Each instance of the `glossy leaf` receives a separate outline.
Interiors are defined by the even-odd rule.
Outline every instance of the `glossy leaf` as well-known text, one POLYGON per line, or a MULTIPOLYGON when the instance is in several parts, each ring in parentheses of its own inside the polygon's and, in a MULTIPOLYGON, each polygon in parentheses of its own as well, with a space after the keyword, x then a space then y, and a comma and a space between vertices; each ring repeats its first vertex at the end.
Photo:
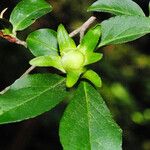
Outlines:
POLYGON ((99 25, 97 26, 96 27, 89 30, 83 38, 80 45, 79 44, 79 49, 84 53, 90 53, 94 51, 98 43, 101 33, 101 26, 99 25))
POLYGON ((26 28, 31 25, 31 24, 35 22, 35 20, 48 13, 52 10, 52 9, 51 5, 44 0, 21 0, 23 1, 19 2, 12 12, 10 17, 10 21, 13 25, 14 30, 13 28, 14 33, 16 31, 22 30, 26 28))
POLYGON ((48 29, 40 29, 38 30, 33 32, 28 36, 26 42, 27 40, 27 45, 29 49, 30 49, 34 56, 38 56, 53 55, 58 55, 57 37, 57 33, 54 30, 48 29))
POLYGON ((98 91, 95 90, 92 86, 87 83, 81 83, 81 84, 77 90, 74 97, 67 108, 64 114, 60 124, 60 134, 61 142, 63 146, 64 150, 121 150, 121 143, 122 145, 121 138, 121 130, 116 124, 112 118, 112 117, 106 105, 103 100, 98 91))
POLYGON ((42 56, 35 58, 30 61, 30 64, 34 66, 45 67, 53 67, 58 69, 59 70, 63 72, 65 72, 64 68, 63 68, 60 56, 42 56))
POLYGON ((0 95, 0 124, 8 123, 12 122, 16 122, 35 117, 47 111, 48 111, 54 107, 63 100, 66 96, 67 95, 64 78, 57 75, 47 74, 39 74, 35 75, 29 75, 23 78, 18 80, 13 84, 8 92, 3 95, 0 95))
POLYGON ((76 48, 76 44, 75 43, 71 37, 69 37, 69 35, 64 26, 62 25, 63 24, 59 25, 57 33, 57 37, 60 51, 60 52, 63 56, 63 53, 65 53, 76 48))
POLYGON ((101 27, 102 25, 102 36, 101 41, 99 45, 99 47, 110 44, 119 44, 131 41, 141 37, 145 35, 146 34, 150 33, 150 20, 148 17, 126 16, 118 16, 116 17, 110 18, 110 19, 103 22, 102 21, 101 27))
POLYGON ((145 16, 144 12, 142 10, 139 6, 139 5, 134 2, 135 1, 129 0, 98 0, 90 6, 88 10, 91 11, 106 12, 111 13, 117 15, 125 15, 140 16, 145 16))
POLYGON ((92 70, 90 70, 86 71, 83 75, 82 78, 88 79, 90 81, 97 87, 101 87, 102 85, 102 81, 100 77, 97 73, 92 70))

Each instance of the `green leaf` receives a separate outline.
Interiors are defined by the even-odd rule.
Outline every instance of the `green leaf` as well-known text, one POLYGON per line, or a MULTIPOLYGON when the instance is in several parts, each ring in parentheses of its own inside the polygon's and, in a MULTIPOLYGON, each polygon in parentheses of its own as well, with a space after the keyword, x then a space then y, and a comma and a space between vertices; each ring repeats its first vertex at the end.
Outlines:
POLYGON ((110 44, 119 44, 131 41, 139 38, 143 36, 148 33, 150 33, 150 20, 148 17, 128 16, 118 16, 116 17, 110 18, 110 19, 103 22, 102 21, 101 27, 102 25, 102 35, 101 42, 99 45, 99 47, 110 44))
POLYGON ((60 51, 60 52, 63 56, 63 53, 65 53, 71 50, 76 49, 76 45, 72 38, 68 36, 70 35, 68 33, 62 24, 60 24, 58 28, 57 35, 58 42, 60 51))
POLYGON ((24 29, 31 25, 31 24, 35 22, 35 20, 48 13, 51 12, 52 8, 51 5, 44 0, 21 0, 23 1, 19 2, 12 12, 10 17, 10 21, 13 25, 13 31, 16 32, 14 31, 19 31, 24 29))
POLYGON ((89 11, 107 12, 110 13, 117 15, 125 15, 140 16, 145 16, 144 12, 142 10, 139 6, 139 5, 134 2, 131 0, 98 0, 90 6, 88 10, 89 11))
POLYGON ((88 53, 86 56, 85 66, 86 65, 93 64, 93 63, 97 62, 102 59, 103 55, 104 54, 98 53, 88 53))
POLYGON ((93 53, 93 52, 95 49, 99 41, 99 40, 101 33, 101 27, 102 26, 98 25, 97 26, 89 30, 83 38, 81 42, 81 43, 78 48, 79 48, 79 52, 80 51, 84 54, 86 58, 85 63, 84 65, 88 65, 94 63, 98 61, 102 58, 103 55, 98 53, 93 53))
POLYGON ((57 75, 47 74, 39 74, 35 75, 29 75, 16 81, 11 87, 9 91, 3 95, 0 95, 0 124, 8 123, 12 122, 16 122, 35 117, 47 111, 48 111, 54 107, 59 103, 65 98, 67 94, 66 89, 64 78, 57 75))
POLYGON ((64 114, 60 124, 60 134, 61 142, 63 146, 64 150, 121 150, 122 139, 121 134, 121 130, 114 121, 106 105, 103 100, 98 91, 97 91, 90 85, 86 83, 81 83, 81 84, 77 90, 74 97, 67 108, 64 114))
POLYGON ((61 71, 64 72, 65 72, 64 68, 63 68, 60 56, 42 56, 35 58, 30 61, 30 63, 32 66, 47 67, 52 67, 56 68, 61 71))
POLYGON ((67 73, 66 86, 69 88, 73 87, 75 85, 79 78, 81 73, 78 71, 70 71, 68 72, 67 73))
POLYGON ((57 33, 54 30, 48 29, 40 29, 31 33, 30 34, 27 38, 27 40, 26 40, 28 48, 30 49, 34 56, 38 56, 53 55, 58 55, 57 37, 57 33))
POLYGON ((79 49, 84 53, 89 53, 93 52, 97 45, 101 34, 101 26, 99 25, 97 26, 96 27, 89 30, 83 38, 80 45, 79 44, 79 49))
POLYGON ((97 73, 92 70, 89 70, 85 72, 82 77, 83 78, 90 80, 96 87, 101 87, 102 85, 102 81, 100 77, 97 73))

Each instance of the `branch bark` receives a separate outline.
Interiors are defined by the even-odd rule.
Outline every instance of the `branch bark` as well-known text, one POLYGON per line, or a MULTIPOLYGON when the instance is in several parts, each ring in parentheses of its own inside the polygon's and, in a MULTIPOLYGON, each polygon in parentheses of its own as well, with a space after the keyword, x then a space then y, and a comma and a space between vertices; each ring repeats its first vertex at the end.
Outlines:
POLYGON ((96 19, 96 17, 92 16, 84 23, 84 24, 69 34, 71 38, 72 37, 73 37, 79 33, 80 33, 80 41, 81 41, 83 37, 85 32, 91 25, 92 24, 93 24, 96 19))
POLYGON ((21 45, 27 48, 27 45, 25 41, 22 41, 19 39, 10 34, 11 35, 8 35, 4 34, 1 30, 0 33, 0 37, 1 37, 12 43, 17 43, 15 44, 21 45))

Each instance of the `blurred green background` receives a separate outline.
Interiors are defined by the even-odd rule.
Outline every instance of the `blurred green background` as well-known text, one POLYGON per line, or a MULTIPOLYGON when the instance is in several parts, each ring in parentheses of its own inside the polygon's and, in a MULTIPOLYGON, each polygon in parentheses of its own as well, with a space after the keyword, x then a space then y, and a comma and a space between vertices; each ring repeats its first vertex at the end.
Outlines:
MULTIPOLYGON (((123 130, 123 150, 150 150, 150 41, 150 36, 147 35, 137 40, 126 44, 108 46, 98 50, 104 54, 102 61, 91 66, 94 70, 100 74, 103 80, 103 86, 99 91, 103 97, 117 122, 123 130)), ((19 123, 4 125, 0 125, 0 150, 62 150, 59 140, 58 132, 59 122, 67 103, 62 103, 53 110, 33 119, 19 123)), ((52 13, 46 15, 37 21, 30 27, 22 32, 18 33, 19 37, 24 40, 25 40, 28 34, 33 31, 40 28, 51 28, 55 30, 61 22, 65 25, 69 32, 71 32, 82 24, 92 15, 96 16, 99 22, 110 17, 110 15, 105 13, 90 13, 85 10, 95 1, 93 0, 48 0, 53 7, 52 13)), ((11 84, 24 73, 29 66, 28 62, 33 56, 30 51, 21 46, 10 43, 3 39, 0 39, 0 90, 11 84)), ((8 19, 12 10, 19 0, 0 0, 0 11, 7 7, 9 8, 5 15, 8 19)), ((148 6, 149 0, 135 0, 143 9, 148 16, 148 6)), ((42 72, 56 72, 51 68, 38 68, 32 73, 42 72)), ((75 37, 76 42, 78 43, 79 39, 75 37)))

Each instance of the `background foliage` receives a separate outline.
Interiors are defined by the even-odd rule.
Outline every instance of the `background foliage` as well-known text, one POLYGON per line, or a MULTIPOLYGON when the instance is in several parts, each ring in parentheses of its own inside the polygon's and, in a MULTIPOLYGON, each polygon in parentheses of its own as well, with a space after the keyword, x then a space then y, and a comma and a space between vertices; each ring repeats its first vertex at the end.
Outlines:
MULTIPOLYGON (((100 49, 104 54, 103 60, 99 63, 92 66, 102 76, 103 82, 103 86, 100 90, 115 119, 124 131, 124 141, 123 146, 125 150, 150 150, 150 127, 149 129, 150 121, 150 104, 149 100, 150 96, 150 73, 149 69, 150 65, 150 51, 149 53, 150 46, 149 41, 150 37, 148 35, 135 41, 124 45, 110 46, 100 49)), ((0 127, 0 150, 14 150, 37 149, 35 150, 48 149, 61 150, 61 148, 58 136, 58 123, 63 112, 66 104, 64 103, 53 110, 45 114, 34 119, 18 123, 6 125, 0 127)), ((93 0, 50 0, 51 5, 54 7, 53 12, 41 18, 29 28, 24 31, 20 34, 20 38, 25 39, 30 32, 43 27, 49 27, 56 30, 59 24, 62 23, 71 31, 75 29, 83 23, 92 14, 86 12, 87 7, 95 1, 93 0)), ((30 52, 26 50, 21 46, 9 43, 1 38, 0 41, 0 49, 1 53, 0 58, 0 89, 2 89, 17 79, 29 66, 28 61, 33 57, 30 52)), ((10 7, 5 16, 8 18, 12 9, 20 1, 16 0, 1 0, 0 10, 2 10, 6 7, 10 7)), ((136 1, 145 11, 148 15, 148 8, 147 8, 149 0, 138 0, 136 1)), ((104 13, 94 13, 98 17, 100 21, 109 17, 109 15, 104 13)), ((34 72, 45 72, 47 71, 54 72, 54 69, 38 69, 34 72)))

